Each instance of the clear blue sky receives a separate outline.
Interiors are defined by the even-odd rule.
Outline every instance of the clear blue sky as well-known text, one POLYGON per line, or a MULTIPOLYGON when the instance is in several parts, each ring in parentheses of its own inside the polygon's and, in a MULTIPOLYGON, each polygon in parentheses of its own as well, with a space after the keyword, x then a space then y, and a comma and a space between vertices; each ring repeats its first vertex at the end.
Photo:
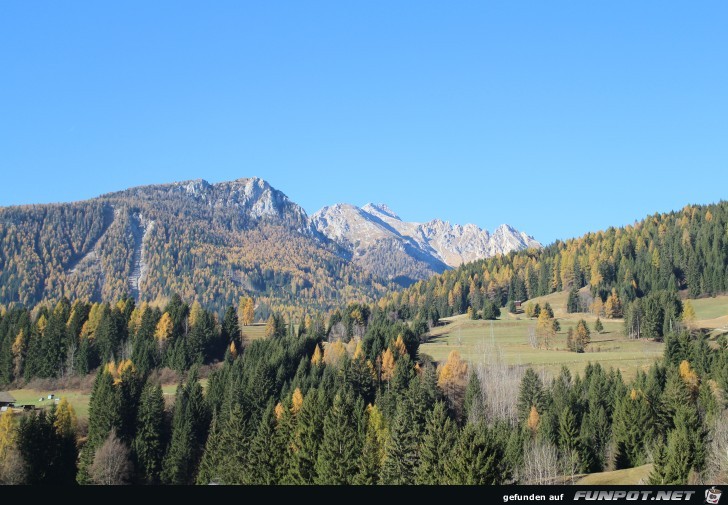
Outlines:
POLYGON ((406 220, 427 220, 437 217, 460 223, 471 222, 490 229, 505 221, 547 243, 696 203, 708 203, 728 198, 728 2, 609 1, 459 2, 394 1, 188 2, 146 1, 0 2, 0 205, 78 200, 131 186, 199 178, 214 182, 255 175, 266 179, 311 213, 325 204, 386 202, 406 220))

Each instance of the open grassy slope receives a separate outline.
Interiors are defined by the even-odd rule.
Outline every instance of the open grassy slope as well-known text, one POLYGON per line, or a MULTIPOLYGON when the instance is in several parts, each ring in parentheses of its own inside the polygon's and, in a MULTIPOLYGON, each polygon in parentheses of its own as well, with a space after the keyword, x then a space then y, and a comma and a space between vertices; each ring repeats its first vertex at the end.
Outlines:
POLYGON ((428 354, 438 361, 445 359, 452 350, 456 350, 466 359, 475 362, 484 361, 483 350, 492 343, 499 348, 506 362, 513 364, 530 365, 555 372, 565 365, 575 372, 581 372, 588 362, 598 362, 607 367, 618 367, 626 377, 631 377, 640 369, 646 370, 654 361, 662 356, 664 345, 660 343, 626 339, 623 332, 623 320, 602 320, 604 327, 602 335, 592 331, 596 317, 589 314, 566 314, 566 293, 555 293, 532 301, 539 304, 550 303, 561 325, 561 330, 553 340, 548 350, 532 348, 529 342, 529 327, 535 327, 537 320, 527 318, 525 314, 511 315, 503 308, 501 318, 496 321, 471 320, 463 315, 443 319, 444 325, 434 328, 428 341, 420 347, 420 352, 428 354), (586 320, 592 332, 592 341, 584 354, 567 351, 566 336, 569 327, 575 327, 581 318, 586 320))
MULTIPOLYGON (((61 390, 43 391, 36 389, 16 389, 8 392, 16 399, 16 405, 26 405, 30 404, 39 407, 50 407, 54 404, 52 400, 47 400, 48 394, 54 394, 56 398, 66 398, 73 407, 79 419, 87 418, 89 408, 90 392, 75 390, 61 390), (38 401, 41 397, 46 398, 44 401, 38 401)), ((166 404, 169 405, 173 404, 177 386, 176 384, 165 384, 162 387, 166 404)), ((207 383, 207 379, 201 379, 200 381, 204 388, 207 383)))
POLYGON ((652 464, 648 464, 642 466, 633 468, 613 471, 596 473, 585 476, 576 483, 579 485, 634 485, 646 482, 652 470, 652 464))
POLYGON ((728 331, 728 296, 724 295, 711 298, 706 298, 691 300, 694 309, 696 314, 696 326, 700 328, 712 330, 711 334, 712 338, 728 331))

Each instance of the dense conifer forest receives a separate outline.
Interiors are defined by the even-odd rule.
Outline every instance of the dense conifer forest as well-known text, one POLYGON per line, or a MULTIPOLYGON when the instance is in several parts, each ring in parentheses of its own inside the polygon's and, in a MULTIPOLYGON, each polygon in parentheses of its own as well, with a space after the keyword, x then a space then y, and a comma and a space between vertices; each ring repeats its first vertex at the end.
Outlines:
MULTIPOLYGON (((327 313, 310 310, 301 314, 300 324, 281 312, 256 313, 254 300, 246 297, 221 309, 173 295, 166 304, 138 303, 126 296, 111 304, 63 300, 30 308, 13 303, 0 311, 0 384, 21 384, 33 378, 55 379, 93 373, 94 379, 87 423, 78 423, 73 408, 65 401, 39 412, 0 415, 0 480, 5 483, 268 484, 482 484, 574 482, 581 474, 653 464, 649 483, 723 482, 728 478, 726 392, 728 388, 728 341, 725 336, 710 341, 687 323, 685 296, 707 296, 726 291, 728 203, 715 205, 687 207, 680 212, 653 216, 633 226, 596 233, 534 251, 516 253, 466 265, 368 304, 354 303, 327 313), (496 348, 488 349, 489 363, 467 363, 455 351, 439 364, 419 351, 420 343, 441 317, 467 313, 474 318, 499 318, 518 301, 530 312, 529 298, 561 290, 569 292, 569 312, 594 311, 606 319, 624 317, 625 331, 630 337, 665 341, 664 358, 628 380, 617 370, 590 363, 579 375, 565 368, 553 377, 535 369, 503 363, 496 348), (158 371, 165 368, 177 371, 181 378, 173 399, 163 396, 158 371), (256 319, 265 319, 265 339, 245 339, 246 327, 256 319)), ((570 337, 577 348, 589 332, 585 323, 570 337)), ((545 321, 554 318, 549 306, 538 307, 545 321)))

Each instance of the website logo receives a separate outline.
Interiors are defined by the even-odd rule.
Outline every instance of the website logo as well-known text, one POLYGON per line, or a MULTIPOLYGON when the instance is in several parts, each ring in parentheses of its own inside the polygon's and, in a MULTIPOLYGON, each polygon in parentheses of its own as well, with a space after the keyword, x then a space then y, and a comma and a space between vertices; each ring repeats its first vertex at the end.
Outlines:
POLYGON ((720 500, 722 491, 718 489, 714 488, 710 488, 705 491, 705 502, 711 505, 717 505, 720 500))

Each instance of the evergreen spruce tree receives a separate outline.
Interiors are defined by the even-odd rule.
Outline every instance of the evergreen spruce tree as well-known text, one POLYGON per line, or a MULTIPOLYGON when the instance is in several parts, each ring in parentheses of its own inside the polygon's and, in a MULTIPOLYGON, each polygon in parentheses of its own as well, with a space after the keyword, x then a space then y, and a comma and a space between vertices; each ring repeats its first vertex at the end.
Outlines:
POLYGON ((683 485, 687 484, 689 475, 694 462, 692 452, 691 438, 687 426, 681 424, 668 433, 667 439, 666 462, 664 466, 664 474, 663 478, 666 484, 678 484, 683 485))
POLYGON ((103 444, 111 430, 120 430, 122 423, 121 406, 122 402, 119 389, 115 387, 113 378, 106 368, 101 368, 96 377, 89 402, 89 420, 87 441, 81 452, 77 479, 80 484, 91 484, 90 477, 88 471, 92 463, 97 449, 103 444))
POLYGON ((140 397, 136 423, 136 432, 131 446, 135 469, 139 476, 138 481, 150 484, 157 484, 159 481, 164 453, 164 400, 161 385, 146 381, 140 397))
POLYGON ((648 484, 653 485, 668 485, 666 472, 668 463, 666 447, 664 441, 660 438, 653 449, 653 468, 648 479, 648 484))
POLYGON ((169 484, 186 484, 194 482, 209 427, 209 413, 198 378, 197 371, 194 367, 189 373, 186 384, 178 386, 172 423, 172 432, 169 446, 163 462, 162 481, 169 484))
POLYGON ((297 449, 287 467, 286 481, 295 484, 313 484, 316 474, 315 466, 317 460, 318 450, 323 434, 324 415, 328 409, 325 393, 312 388, 305 397, 301 409, 298 414, 297 424, 294 436, 294 443, 297 449))
POLYGON ((370 405, 368 409, 367 429, 361 455, 358 466, 358 472, 353 482, 358 485, 374 485, 379 482, 383 458, 386 432, 383 425, 382 415, 377 407, 370 405))
POLYGON ((383 484, 414 484, 415 472, 419 464, 419 445, 416 424, 413 414, 413 406, 408 402, 401 402, 398 407, 396 415, 390 429, 390 440, 386 447, 381 476, 383 484))
POLYGON ((432 410, 427 413, 424 431, 419 444, 420 463, 415 472, 415 483, 420 484, 435 485, 448 483, 446 479, 446 463, 450 457, 457 440, 457 428, 447 414, 447 408, 444 402, 438 401, 432 410))
POLYGON ((243 481, 247 484, 278 484, 282 481, 283 461, 283 447, 278 443, 280 439, 276 436, 277 426, 273 403, 270 401, 259 424, 258 429, 250 444, 246 463, 244 467, 245 471, 243 481))
POLYGON ((518 400, 518 419, 523 424, 528 418, 532 408, 534 405, 539 413, 543 412, 545 401, 543 387, 541 380, 533 369, 529 367, 525 372, 521 382, 518 400))
POLYGON ((449 484, 468 485, 495 485, 505 483, 510 477, 505 456, 505 446, 484 423, 466 424, 459 436, 451 456, 446 462, 446 473, 449 484))
POLYGON ((196 443, 192 415, 187 403, 186 393, 181 384, 178 386, 172 422, 171 440, 163 461, 161 478, 163 483, 176 485, 191 484, 195 473, 196 443))
POLYGON ((236 403, 226 412, 220 415, 225 417, 223 421, 214 420, 207 442, 196 483, 205 485, 214 482, 227 485, 244 484, 244 470, 247 466, 247 460, 250 443, 243 412, 240 405, 236 403))
POLYGON ((569 292, 567 302, 567 313, 575 313, 579 311, 578 302, 578 289, 575 284, 569 292))
POLYGON ((476 422, 485 419, 485 407, 481 385, 477 372, 473 369, 470 374, 469 382, 466 388, 463 408, 464 420, 471 422, 476 422))
POLYGON ((338 392, 335 397, 334 401, 324 420, 323 435, 318 452, 315 468, 316 473, 315 484, 352 484, 357 471, 357 463, 361 449, 357 432, 356 420, 351 418, 354 410, 352 393, 338 392))
POLYGON ((597 317, 594 328, 596 333, 599 334, 601 334, 604 330, 603 324, 601 321, 599 317, 597 317))

